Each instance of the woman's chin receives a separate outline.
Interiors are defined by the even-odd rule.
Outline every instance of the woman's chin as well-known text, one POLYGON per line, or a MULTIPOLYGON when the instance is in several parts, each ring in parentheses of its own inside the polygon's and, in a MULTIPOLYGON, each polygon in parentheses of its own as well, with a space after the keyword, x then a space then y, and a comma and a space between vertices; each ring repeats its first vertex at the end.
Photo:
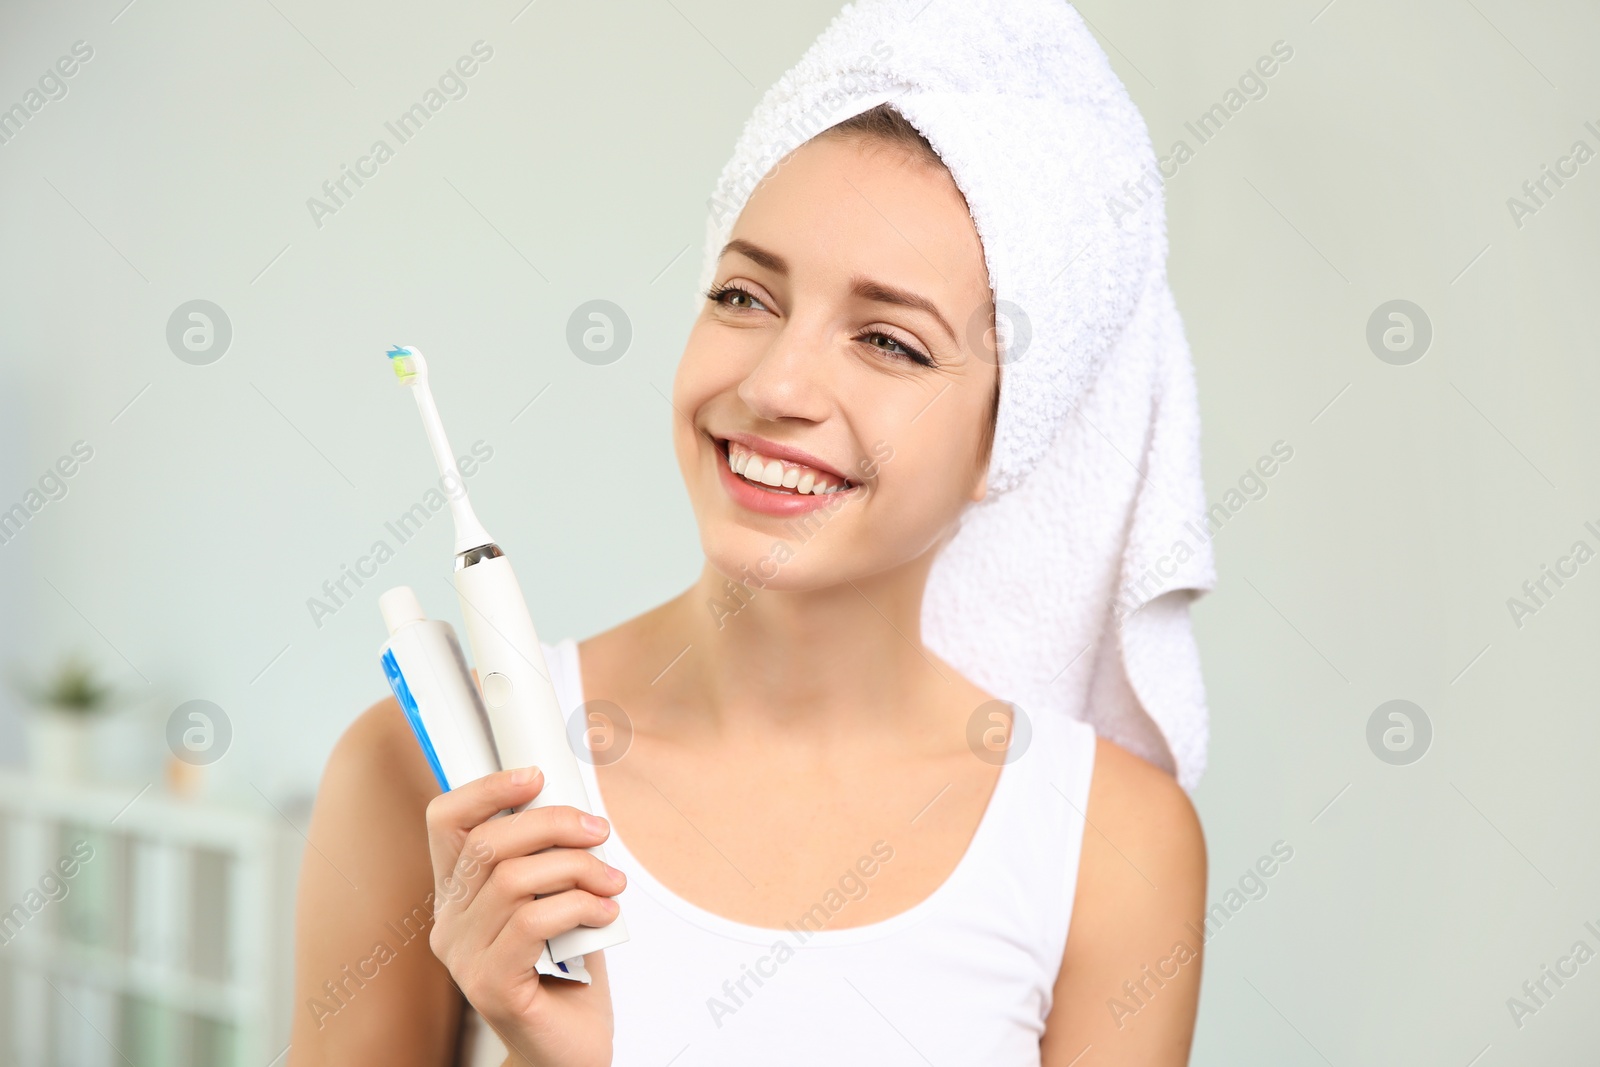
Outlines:
POLYGON ((707 561, 716 572, 736 582, 760 580, 770 588, 789 587, 802 571, 797 558, 798 553, 792 541, 748 529, 733 529, 720 534, 702 538, 702 547, 707 561))

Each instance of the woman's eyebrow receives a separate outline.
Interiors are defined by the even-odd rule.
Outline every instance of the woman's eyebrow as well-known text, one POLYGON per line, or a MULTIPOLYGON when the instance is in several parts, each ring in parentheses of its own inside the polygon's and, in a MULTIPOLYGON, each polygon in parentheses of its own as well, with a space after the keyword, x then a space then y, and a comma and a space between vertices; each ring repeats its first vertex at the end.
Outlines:
MULTIPOLYGON (((858 275, 850 280, 850 290, 853 295, 870 301, 912 308, 926 312, 936 321, 953 342, 958 342, 954 332, 932 301, 920 295, 858 275)), ((737 252, 764 268, 784 276, 788 275, 788 263, 782 256, 742 238, 735 238, 726 243, 718 259, 730 252, 737 252)))
POLYGON ((781 275, 788 275, 788 265, 786 260, 776 253, 764 249, 745 239, 736 238, 729 241, 718 255, 719 260, 729 252, 738 252, 764 268, 781 275))
POLYGON ((854 295, 870 301, 907 307, 924 311, 932 317, 949 337, 952 343, 958 342, 954 332, 932 301, 920 295, 860 276, 851 278, 850 289, 854 295))

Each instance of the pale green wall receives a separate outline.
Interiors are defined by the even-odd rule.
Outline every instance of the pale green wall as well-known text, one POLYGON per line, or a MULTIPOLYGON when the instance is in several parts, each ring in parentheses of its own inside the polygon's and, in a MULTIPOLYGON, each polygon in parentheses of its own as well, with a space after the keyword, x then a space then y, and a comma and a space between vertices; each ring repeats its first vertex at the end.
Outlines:
MULTIPOLYGON (((0 106, 8 106, 79 39, 95 53, 0 155, 0 508, 82 438, 95 456, 0 554, 0 634, 8 667, 81 645, 138 694, 105 758, 133 778, 161 749, 160 724, 178 701, 205 697, 227 710, 236 734, 211 788, 251 803, 307 792, 331 743, 356 710, 382 694, 376 592, 409 581, 435 613, 452 618, 445 519, 437 519, 320 629, 304 603, 427 488, 429 469, 410 399, 392 385, 381 352, 392 341, 471 361, 492 387, 443 371, 440 396, 459 450, 481 437, 495 456, 471 482, 485 521, 515 553, 545 636, 588 635, 677 592, 697 570, 697 539, 666 438, 670 381, 689 317, 706 196, 750 107, 828 20, 834 4, 611 3, 313 4, 97 0, 91 5, 8 4, 0 13, 0 106), (452 101, 320 230, 304 204, 479 38, 495 52, 452 101), (571 309, 594 297, 624 306, 636 336, 621 362, 597 369, 572 358, 562 336, 571 309), (164 340, 172 310, 197 297, 223 306, 235 333, 227 356, 207 367, 179 362, 164 340), (627 494, 593 490, 629 470, 627 494)), ((1600 921, 1594 702, 1600 563, 1590 563, 1519 629, 1505 602, 1600 519, 1593 422, 1600 159, 1517 227, 1505 201, 1580 138, 1600 150, 1600 15, 1586 3, 1231 4, 1220 10, 1167 1, 1083 6, 1164 150, 1279 39, 1294 56, 1168 183, 1172 278, 1199 369, 1207 489, 1213 501, 1280 438, 1295 455, 1216 539, 1220 587, 1195 610, 1213 717, 1210 769, 1196 795, 1210 843, 1214 900, 1281 838, 1295 855, 1210 943, 1196 1064, 1575 1064, 1592 1059, 1600 1013, 1600 963, 1589 964, 1519 1030, 1504 1001, 1600 921), (1367 718, 1391 698, 1414 700, 1433 722, 1432 749, 1412 766, 1386 765, 1367 748, 1367 718), (1411 366, 1381 363, 1364 340, 1369 314, 1397 297, 1419 303, 1434 325, 1431 349, 1411 366)), ((0 725, 5 758, 20 760, 20 730, 10 693, 0 725)))

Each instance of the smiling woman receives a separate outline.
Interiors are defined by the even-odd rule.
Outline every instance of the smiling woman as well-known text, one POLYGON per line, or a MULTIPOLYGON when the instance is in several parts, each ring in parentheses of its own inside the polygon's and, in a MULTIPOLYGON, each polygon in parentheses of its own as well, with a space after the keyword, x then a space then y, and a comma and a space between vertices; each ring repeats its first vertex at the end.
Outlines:
POLYGON ((1206 860, 1199 822, 1176 775, 1197 776, 1193 694, 1144 705, 1141 649, 1182 680, 1188 615, 1175 593, 1202 580, 1163 574, 1116 630, 1108 626, 1117 579, 1143 561, 1123 544, 1169 546, 1192 485, 1182 426, 1152 423, 1191 411, 1186 353, 1166 285, 1160 211, 1109 227, 1102 194, 1148 163, 1148 137, 1090 34, 1068 6, 1043 0, 857 0, 756 110, 715 199, 738 210, 710 225, 697 313, 674 377, 672 443, 705 554, 699 577, 673 599, 581 642, 568 638, 544 649, 563 708, 593 727, 573 739, 596 820, 559 804, 494 818, 540 794, 542 775, 513 767, 440 795, 397 707, 385 700, 360 716, 331 756, 309 836, 342 870, 306 865, 299 907, 298 988, 309 999, 342 962, 369 952, 373 920, 433 895, 432 954, 402 954, 334 1026, 298 1017, 291 1063, 591 1065, 907 1062, 1066 1067, 1094 1048, 1094 1063, 1169 1067, 1186 1061, 1201 978, 1197 950, 1130 1019, 1105 1009, 1202 921, 1206 860), (533 966, 547 937, 614 919, 620 893, 632 939, 584 958, 591 983, 540 977, 533 966), (792 122, 784 110, 826 102, 841 121, 780 156, 742 199, 729 188, 792 122), (1068 420, 1081 404, 1118 439, 1107 451, 1068 420), (1095 668, 1056 684, 1081 641, 1095 668), (870 893, 835 889, 850 869, 872 879, 870 893), (943 655, 927 637, 930 619, 960 656, 943 655), (1155 476, 1165 482, 1154 503, 1139 492, 1155 476), (614 869, 585 850, 603 840, 614 869), (463 874, 462 855, 492 857, 463 874))

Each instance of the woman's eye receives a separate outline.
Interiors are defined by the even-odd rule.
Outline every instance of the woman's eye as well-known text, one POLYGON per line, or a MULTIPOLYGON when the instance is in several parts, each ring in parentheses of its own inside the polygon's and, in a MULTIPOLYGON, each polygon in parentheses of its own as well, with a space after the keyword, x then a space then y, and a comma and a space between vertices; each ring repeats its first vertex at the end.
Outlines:
POLYGON ((872 332, 862 336, 863 341, 894 356, 906 358, 925 366, 933 366, 933 361, 923 353, 886 334, 879 332, 872 332))
POLYGON ((766 310, 765 305, 752 293, 738 286, 724 285, 709 289, 705 295, 714 303, 726 307, 732 307, 747 310, 761 309, 766 310), (739 300, 746 301, 742 303, 734 302, 739 300))
MULTIPOLYGON (((858 339, 896 359, 909 360, 923 366, 933 367, 936 363, 929 356, 892 336, 880 331, 870 331, 862 335, 858 339)), ((709 288, 704 295, 714 304, 723 307, 745 310, 770 310, 755 294, 737 285, 726 284, 709 288)))

